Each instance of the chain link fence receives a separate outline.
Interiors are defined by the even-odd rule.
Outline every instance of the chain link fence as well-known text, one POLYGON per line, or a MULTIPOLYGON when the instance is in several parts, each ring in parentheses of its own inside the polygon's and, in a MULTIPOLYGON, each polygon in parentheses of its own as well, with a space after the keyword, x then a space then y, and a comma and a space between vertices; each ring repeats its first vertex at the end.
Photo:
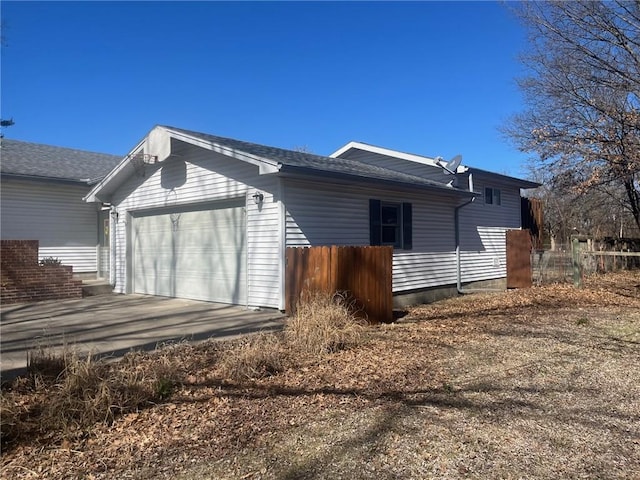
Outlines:
POLYGON ((554 250, 536 250, 532 252, 533 283, 537 285, 556 283, 575 282, 577 278, 597 273, 605 273, 625 270, 640 269, 640 240, 595 241, 587 238, 575 238, 572 243, 560 245, 554 250))
POLYGON ((573 268, 572 255, 570 245, 563 245, 555 250, 535 250, 532 254, 533 284, 540 285, 552 283, 557 283, 572 282, 573 278, 573 268))

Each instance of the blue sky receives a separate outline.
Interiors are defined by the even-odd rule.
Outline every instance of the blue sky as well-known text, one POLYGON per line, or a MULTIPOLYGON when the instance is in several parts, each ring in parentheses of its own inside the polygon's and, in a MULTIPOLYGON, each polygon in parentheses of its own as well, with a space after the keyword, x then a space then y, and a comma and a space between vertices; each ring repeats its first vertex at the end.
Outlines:
POLYGON ((497 128, 521 108, 521 98, 514 80, 522 71, 516 56, 526 48, 524 31, 503 4, 492 2, 258 2, 1 2, 3 29, 1 118, 14 118, 15 125, 3 131, 8 138, 124 155, 157 123, 286 148, 303 147, 325 156, 352 140, 418 154, 448 158, 462 153, 464 164, 512 175, 522 175, 520 167, 526 157, 508 143, 497 128))

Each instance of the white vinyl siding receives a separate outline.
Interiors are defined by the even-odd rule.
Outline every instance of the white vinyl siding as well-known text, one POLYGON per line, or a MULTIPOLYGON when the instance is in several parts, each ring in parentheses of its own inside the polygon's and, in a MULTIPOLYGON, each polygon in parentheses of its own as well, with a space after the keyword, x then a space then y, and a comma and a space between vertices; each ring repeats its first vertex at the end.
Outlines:
POLYGON ((278 195, 278 179, 273 177, 258 177, 253 184, 257 187, 250 188, 247 193, 247 281, 249 296, 249 305, 277 308, 284 308, 281 301, 284 297, 284 291, 281 296, 280 279, 284 265, 284 253, 281 249, 281 210, 278 195), (257 205, 252 197, 257 189, 265 196, 262 203, 257 205))
MULTIPOLYGON (((110 198, 118 213, 118 221, 111 226, 116 261, 112 261, 117 293, 134 292, 134 285, 126 282, 135 275, 135 247, 131 243, 136 217, 173 209, 192 210, 218 202, 236 201, 245 208, 246 269, 245 274, 247 304, 282 309, 284 294, 284 247, 339 245, 369 245, 369 199, 395 204, 410 203, 412 207, 412 250, 395 249, 393 259, 393 291, 397 293, 445 285, 455 285, 457 278, 454 218, 455 207, 468 199, 454 193, 349 183, 345 181, 305 180, 260 173, 257 166, 176 140, 172 140, 172 157, 157 165, 152 165, 133 175, 110 198), (263 201, 256 205, 253 196, 257 192, 263 193, 263 201)), ((501 190, 502 205, 485 205, 481 197, 460 211, 461 256, 462 282, 504 277, 505 273, 505 233, 507 229, 520 227, 520 210, 519 189, 506 181, 489 182, 481 175, 475 175, 475 190, 481 192, 487 185, 501 190)), ((378 155, 379 165, 425 177, 433 174, 434 167, 378 155)), ((460 181, 466 184, 467 176, 459 175, 460 181)), ((439 180, 452 178, 436 173, 439 180)), ((488 174, 489 181, 496 178, 488 174)))
POLYGON ((520 189, 506 182, 493 178, 489 175, 474 175, 474 187, 475 191, 484 193, 487 186, 501 191, 501 205, 486 204, 483 197, 476 198, 475 202, 463 208, 460 213, 461 255, 461 276, 463 282, 469 282, 506 277, 506 230, 521 228, 520 203, 520 189))
POLYGON ((119 213, 119 220, 115 226, 115 240, 116 263, 115 267, 116 291, 122 293, 131 292, 131 286, 127 285, 127 274, 133 274, 131 268, 126 268, 127 254, 132 255, 130 244, 128 252, 126 222, 130 220, 127 211, 139 215, 147 209, 181 207, 240 198, 246 207, 246 255, 247 261, 246 276, 248 305, 280 308, 280 278, 283 262, 280 250, 280 233, 279 200, 275 194, 278 190, 277 178, 258 175, 258 167, 204 149, 176 141, 171 150, 176 155, 157 165, 147 166, 144 175, 134 175, 114 193, 112 200, 119 213), (256 205, 252 197, 256 191, 263 192, 264 199, 261 205, 256 205))
POLYGON ((379 196, 377 192, 368 193, 354 188, 324 183, 320 184, 285 180, 286 230, 286 247, 342 245, 347 246, 369 245, 369 224, 368 199, 374 196, 379 196))
MULTIPOLYGON (((499 205, 495 198, 491 204, 486 204, 484 196, 479 196, 474 203, 460 210, 461 276, 463 282, 468 282, 493 279, 506 276, 506 230, 521 228, 520 207, 520 188, 501 176, 478 172, 473 175, 475 192, 484 193, 487 187, 499 192, 500 200, 499 205)), ((355 150, 341 156, 343 157, 445 183, 452 181, 460 188, 468 188, 469 183, 468 174, 448 175, 437 167, 361 150, 355 150)), ((406 260, 404 269, 409 270, 418 265, 429 265, 428 269, 420 267, 421 272, 413 275, 422 275, 440 279, 444 282, 451 277, 452 271, 455 280, 455 256, 452 260, 437 254, 434 258, 427 257, 406 260)), ((414 229, 420 224, 414 218, 414 229)), ((400 262, 396 253, 394 265, 400 262)), ((399 269, 394 266, 394 273, 399 269)))
POLYGON ((454 198, 423 192, 404 193, 397 191, 315 183, 287 180, 285 184, 286 218, 286 247, 333 245, 369 245, 369 198, 376 198, 386 202, 408 202, 412 204, 413 220, 413 250, 395 250, 393 257, 393 291, 398 292, 423 288, 456 282, 454 218, 454 198))
MULTIPOLYGON (((286 180, 286 246, 355 245, 369 245, 368 198, 375 198, 388 202, 411 202, 413 212, 413 248, 409 250, 395 249, 393 257, 393 293, 446 285, 454 285, 457 281, 454 217, 455 205, 461 204, 464 200, 428 192, 420 193, 406 193, 390 190, 358 188, 322 183, 298 183, 286 180)), ((500 188, 502 193, 502 205, 485 205, 481 196, 460 211, 461 263, 461 281, 468 282, 506 277, 506 230, 520 227, 520 189, 506 183, 496 183, 493 188, 500 188)), ((485 179, 481 179, 476 190, 483 189, 485 179)))
POLYGON ((50 257, 58 258, 63 264, 72 266, 75 273, 95 272, 97 268, 98 220, 97 205, 83 202, 83 198, 88 192, 90 187, 68 183, 21 180, 2 177, 0 202, 2 210, 0 231, 2 239, 21 240, 39 240, 39 258, 50 257))

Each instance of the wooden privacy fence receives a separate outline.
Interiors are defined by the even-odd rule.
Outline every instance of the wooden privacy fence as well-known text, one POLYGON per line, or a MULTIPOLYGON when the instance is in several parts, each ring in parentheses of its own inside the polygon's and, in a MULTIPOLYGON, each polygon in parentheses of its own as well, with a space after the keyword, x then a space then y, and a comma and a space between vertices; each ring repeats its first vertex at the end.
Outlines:
POLYGON ((507 288, 527 288, 532 286, 532 266, 531 262, 532 240, 529 230, 510 230, 506 232, 506 254, 507 284, 507 288))
POLYGON ((286 312, 294 315, 296 306, 303 292, 321 291, 331 294, 338 292, 347 292, 350 300, 354 301, 358 315, 362 316, 372 323, 391 322, 393 318, 392 269, 393 247, 388 246, 364 247, 342 246, 325 246, 321 247, 288 247, 286 253, 286 312))

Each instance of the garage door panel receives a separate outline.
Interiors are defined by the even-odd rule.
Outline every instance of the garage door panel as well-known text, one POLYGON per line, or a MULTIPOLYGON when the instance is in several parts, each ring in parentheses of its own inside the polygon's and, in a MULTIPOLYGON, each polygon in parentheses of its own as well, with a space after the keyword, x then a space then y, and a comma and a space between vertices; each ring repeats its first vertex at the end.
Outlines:
POLYGON ((207 210, 167 213, 136 218, 134 222, 134 292, 139 293, 214 301, 228 303, 244 303, 246 299, 246 252, 244 207, 232 207, 207 210))

